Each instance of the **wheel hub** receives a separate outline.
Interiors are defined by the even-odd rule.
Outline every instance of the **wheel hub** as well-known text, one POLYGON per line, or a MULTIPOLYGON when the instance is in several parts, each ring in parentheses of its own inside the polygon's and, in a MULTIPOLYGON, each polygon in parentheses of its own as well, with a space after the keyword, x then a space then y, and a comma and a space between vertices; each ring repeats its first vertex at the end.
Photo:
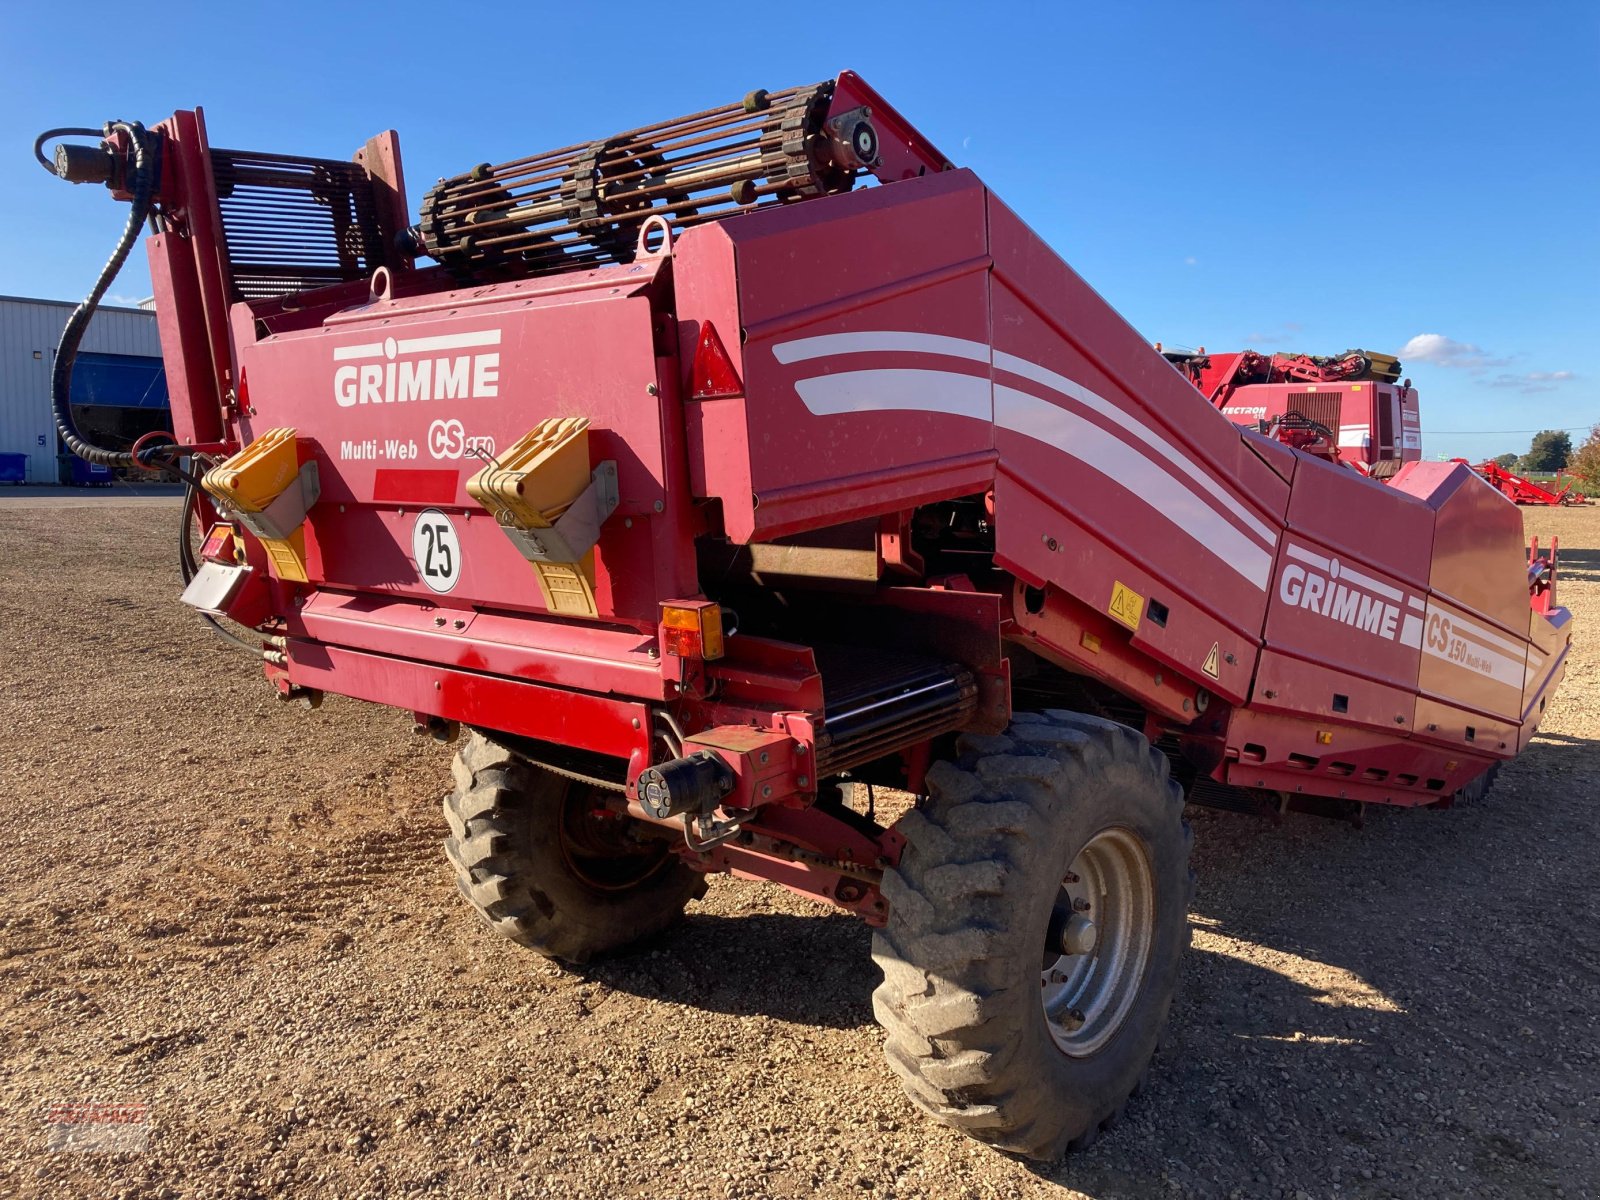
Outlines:
POLYGON ((638 886, 664 867, 672 857, 665 843, 640 843, 629 836, 633 829, 633 821, 611 811, 604 803, 606 797, 597 789, 572 781, 564 795, 559 834, 560 849, 568 866, 584 883, 598 891, 622 891, 638 886))
POLYGON ((1100 831, 1081 849, 1063 878, 1046 936, 1041 969, 1041 1002, 1047 1024, 1059 1050, 1073 1057, 1085 1057, 1098 1051, 1119 1029, 1140 989, 1152 946, 1154 925, 1153 873, 1143 843, 1130 829, 1114 827, 1100 831))

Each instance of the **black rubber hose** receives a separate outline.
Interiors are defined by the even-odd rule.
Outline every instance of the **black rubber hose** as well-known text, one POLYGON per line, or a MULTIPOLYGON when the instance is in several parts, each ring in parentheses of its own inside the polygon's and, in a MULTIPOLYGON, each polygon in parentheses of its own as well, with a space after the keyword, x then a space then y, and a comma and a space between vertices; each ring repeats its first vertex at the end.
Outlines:
MULTIPOLYGON (((71 412, 70 395, 72 372, 79 347, 98 305, 122 267, 149 214, 154 194, 155 157, 149 134, 140 123, 115 121, 106 124, 102 135, 107 137, 119 130, 126 133, 134 150, 129 182, 132 199, 125 229, 91 291, 70 315, 58 343, 51 381, 52 410, 57 430, 68 451, 92 464, 110 467, 127 466, 174 468, 175 445, 163 444, 141 450, 137 457, 131 452, 109 450, 86 441, 79 432, 71 412)), ((49 167, 40 148, 49 137, 84 132, 71 130, 54 130, 42 135, 35 147, 36 156, 49 167)))
POLYGON ((57 174, 55 164, 43 154, 43 147, 46 142, 63 137, 102 137, 103 130, 80 127, 63 127, 45 131, 38 136, 34 144, 34 155, 42 166, 53 175, 57 174))

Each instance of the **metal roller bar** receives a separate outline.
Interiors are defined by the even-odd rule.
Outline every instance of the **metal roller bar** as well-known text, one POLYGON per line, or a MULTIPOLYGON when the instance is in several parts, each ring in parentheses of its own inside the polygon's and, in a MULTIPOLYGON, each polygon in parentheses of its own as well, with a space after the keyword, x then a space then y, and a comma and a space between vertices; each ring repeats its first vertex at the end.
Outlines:
POLYGON ((633 259, 638 228, 649 217, 662 217, 677 231, 745 208, 850 190, 858 174, 876 164, 877 137, 864 110, 851 121, 828 120, 835 83, 831 81, 775 93, 753 92, 742 101, 645 126, 603 140, 523 157, 495 166, 484 164, 439 183, 424 196, 420 223, 410 231, 410 250, 437 260, 465 279, 508 278, 633 259))

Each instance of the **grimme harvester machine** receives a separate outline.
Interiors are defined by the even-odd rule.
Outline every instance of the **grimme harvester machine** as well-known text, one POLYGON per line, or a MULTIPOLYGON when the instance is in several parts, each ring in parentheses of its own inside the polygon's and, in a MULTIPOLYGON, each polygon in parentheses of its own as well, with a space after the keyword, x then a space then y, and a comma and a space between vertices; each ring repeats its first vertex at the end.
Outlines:
POLYGON ((1350 811, 1369 803, 1432 807, 1482 791, 1495 766, 1525 748, 1563 669, 1572 627, 1556 601, 1556 555, 1525 553, 1518 511, 1464 466, 1406 461, 1386 483, 1234 424, 1154 351, 971 172, 954 166, 861 79, 849 72, 816 86, 752 93, 737 103, 441 179, 410 224, 396 135, 379 134, 349 162, 210 146, 201 112, 41 137, 39 158, 64 179, 103 183, 132 207, 117 253, 64 334, 54 383, 61 436, 90 461, 165 465, 190 483, 183 598, 256 654, 280 696, 314 703, 326 691, 394 706, 443 739, 466 727, 445 812, 459 889, 498 933, 549 955, 578 961, 662 929, 717 871, 768 880, 862 915, 873 927, 887 1058, 916 1104, 984 1141, 1042 1159, 1094 1139, 1145 1076, 1174 992, 1191 889, 1183 802, 1350 811), (145 222, 176 430, 118 453, 87 445, 73 429, 66 386, 83 326, 145 222), (919 802, 889 828, 852 806, 858 783, 906 788, 919 802))

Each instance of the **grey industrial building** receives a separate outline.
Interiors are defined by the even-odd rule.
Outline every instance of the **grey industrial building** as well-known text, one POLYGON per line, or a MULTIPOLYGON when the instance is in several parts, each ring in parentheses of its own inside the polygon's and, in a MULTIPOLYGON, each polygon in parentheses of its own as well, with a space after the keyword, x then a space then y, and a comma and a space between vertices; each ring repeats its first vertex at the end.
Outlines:
MULTIPOLYGON (((83 467, 62 454, 51 411, 50 382, 56 346, 74 304, 62 301, 0 296, 0 482, 39 484, 83 482, 83 467)), ((122 449, 144 431, 168 428, 168 399, 155 313, 149 309, 101 305, 82 340, 73 375, 72 402, 80 427, 98 443, 122 449)))

